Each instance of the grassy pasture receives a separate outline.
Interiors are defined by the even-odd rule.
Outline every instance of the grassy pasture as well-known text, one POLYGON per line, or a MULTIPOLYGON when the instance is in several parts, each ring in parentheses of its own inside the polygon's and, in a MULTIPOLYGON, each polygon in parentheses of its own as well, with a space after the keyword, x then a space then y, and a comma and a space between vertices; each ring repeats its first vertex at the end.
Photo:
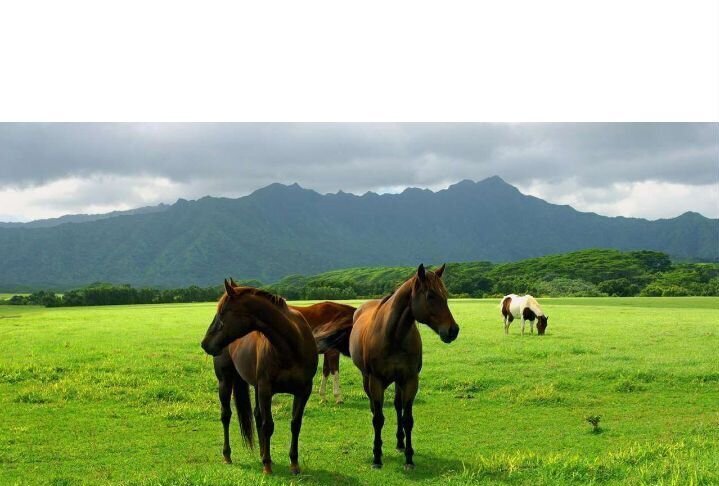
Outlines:
POLYGON ((263 478, 258 453, 244 450, 233 418, 233 466, 221 461, 222 434, 211 361, 198 346, 213 313, 213 304, 196 304, 63 308, 0 306, 0 484, 66 484, 85 483, 162 484, 406 484, 580 484, 603 483, 644 484, 719 484, 719 337, 718 298, 581 298, 541 300, 550 318, 547 336, 520 336, 516 320, 508 337, 503 335, 497 300, 455 300, 450 305, 462 330, 457 341, 447 346, 422 325, 425 356, 415 414, 416 471, 403 471, 403 456, 394 450, 395 419, 389 392, 385 399, 384 469, 371 470, 372 420, 357 370, 343 357, 341 374, 345 405, 321 404, 315 393, 309 401, 300 439, 301 477, 291 478, 288 468, 290 397, 275 396, 273 450, 275 476, 263 478), (601 433, 592 433, 585 416, 601 415, 601 433))

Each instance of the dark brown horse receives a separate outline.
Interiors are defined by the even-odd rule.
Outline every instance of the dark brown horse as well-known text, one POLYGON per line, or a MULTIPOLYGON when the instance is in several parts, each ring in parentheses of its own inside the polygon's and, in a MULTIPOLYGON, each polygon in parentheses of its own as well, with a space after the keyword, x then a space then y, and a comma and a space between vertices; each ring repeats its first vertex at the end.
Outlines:
MULTIPOLYGON (((347 325, 351 326, 356 308, 349 305, 326 301, 307 306, 288 306, 292 309, 300 313, 306 320, 313 332, 320 332, 326 328, 335 328, 347 325)), ((337 404, 343 403, 340 387, 339 372, 340 352, 335 349, 329 348, 322 352, 324 356, 323 363, 323 374, 319 391, 321 403, 326 400, 326 385, 328 377, 332 374, 333 380, 333 394, 337 404)), ((238 286, 231 277, 230 282, 232 286, 238 286)))
POLYGON ((299 473, 298 456, 298 441, 304 409, 312 390, 313 378, 317 370, 318 353, 313 334, 305 319, 297 312, 289 308, 283 298, 255 288, 234 286, 225 280, 226 293, 219 300, 216 313, 201 344, 202 348, 214 357, 215 370, 219 384, 219 397, 221 405, 221 419, 224 430, 224 442, 223 455, 227 463, 231 462, 231 451, 229 443, 229 427, 231 416, 230 397, 234 393, 243 439, 248 448, 253 448, 253 435, 252 410, 248 385, 253 385, 255 392, 255 404, 254 416, 258 433, 264 473, 271 473, 270 439, 274 430, 271 408, 272 396, 277 393, 288 393, 294 395, 291 427, 290 468, 293 474, 299 473))
POLYGON ((412 410, 413 402, 418 389, 418 375, 422 366, 422 342, 415 321, 426 324, 439 335, 443 342, 449 343, 456 339, 459 329, 447 305, 447 291, 441 279, 445 265, 434 272, 426 270, 421 264, 415 274, 390 295, 381 300, 371 300, 362 305, 355 313, 353 326, 345 327, 319 337, 320 349, 327 347, 341 348, 340 343, 349 337, 349 352, 353 361, 362 373, 365 391, 370 401, 375 435, 373 467, 382 467, 382 446, 381 433, 384 423, 383 406, 385 390, 391 383, 395 382, 395 396, 394 401, 397 417, 397 449, 405 452, 405 469, 414 468, 412 440, 413 419, 412 410))
MULTIPOLYGON (((348 305, 331 302, 323 302, 308 306, 289 306, 303 315, 307 322, 314 331, 321 331, 326 326, 334 327, 348 325, 352 325, 355 308, 348 305)), ((319 391, 321 401, 325 401, 325 395, 326 383, 330 374, 333 378, 333 392, 336 404, 343 403, 339 381, 339 371, 340 351, 330 348, 324 351, 323 375, 319 391)))

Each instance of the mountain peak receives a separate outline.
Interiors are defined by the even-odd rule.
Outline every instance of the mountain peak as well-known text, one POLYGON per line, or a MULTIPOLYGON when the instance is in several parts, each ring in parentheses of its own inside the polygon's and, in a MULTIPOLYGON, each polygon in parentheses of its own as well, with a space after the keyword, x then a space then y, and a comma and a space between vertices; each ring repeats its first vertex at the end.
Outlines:
POLYGON ((258 189, 251 193, 251 195, 273 195, 271 196, 286 194, 309 193, 316 193, 313 190, 304 188, 295 182, 289 185, 275 182, 258 189))
POLYGON ((496 175, 476 182, 469 179, 465 179, 449 186, 447 190, 453 192, 473 193, 479 191, 485 192, 487 191, 499 193, 518 193, 517 188, 506 182, 500 177, 496 175))
POLYGON ((711 219, 697 212, 691 211, 687 211, 673 219, 681 220, 698 221, 709 219, 711 219))
POLYGON ((451 189, 472 188, 478 183, 474 181, 469 179, 465 179, 453 184, 451 184, 447 189, 451 189))
POLYGON ((489 177, 482 180, 477 183, 478 184, 490 184, 495 185, 512 186, 498 175, 494 175, 494 176, 489 177))
POLYGON ((401 194, 421 194, 432 193, 432 191, 428 189, 424 189, 415 187, 408 187, 403 190, 401 194))

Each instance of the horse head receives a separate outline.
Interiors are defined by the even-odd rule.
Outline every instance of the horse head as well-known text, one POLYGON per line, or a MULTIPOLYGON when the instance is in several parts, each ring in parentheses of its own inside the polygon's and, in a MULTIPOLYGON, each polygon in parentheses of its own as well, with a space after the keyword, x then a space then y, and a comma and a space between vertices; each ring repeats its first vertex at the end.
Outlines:
POLYGON ((455 340, 459 333, 459 328, 447 304, 447 297, 448 293, 442 281, 442 276, 445 269, 444 264, 434 272, 425 270, 424 265, 420 264, 417 271, 412 288, 411 309, 416 321, 427 325, 438 334, 443 342, 449 343, 455 340))
POLYGON ((225 347, 233 341, 247 334, 256 328, 256 317, 247 308, 245 300, 241 298, 243 294, 242 289, 234 286, 225 279, 224 283, 226 292, 219 300, 216 313, 200 345, 206 353, 215 356, 219 355, 225 347))
POLYGON ((544 335, 546 329, 548 325, 548 316, 542 315, 541 316, 537 316, 537 326, 536 324, 538 336, 539 335, 544 335))

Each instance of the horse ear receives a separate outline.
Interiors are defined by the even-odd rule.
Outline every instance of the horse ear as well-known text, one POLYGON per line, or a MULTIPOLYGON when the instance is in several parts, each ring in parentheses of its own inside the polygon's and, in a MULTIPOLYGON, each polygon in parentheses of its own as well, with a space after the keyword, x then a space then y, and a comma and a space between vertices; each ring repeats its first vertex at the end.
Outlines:
POLYGON ((443 264, 439 269, 435 270, 434 274, 441 278, 445 269, 446 265, 447 264, 443 264))
POLYGON ((227 294, 230 298, 234 297, 236 293, 233 287, 227 279, 225 279, 224 282, 225 289, 227 293, 227 294))
POLYGON ((234 281, 232 277, 230 277, 229 282, 230 280, 230 284, 234 287, 238 286, 237 285, 235 281, 234 281))
POLYGON ((426 274, 425 269, 423 264, 420 264, 417 270, 417 275, 421 281, 424 281, 426 277, 426 274))

